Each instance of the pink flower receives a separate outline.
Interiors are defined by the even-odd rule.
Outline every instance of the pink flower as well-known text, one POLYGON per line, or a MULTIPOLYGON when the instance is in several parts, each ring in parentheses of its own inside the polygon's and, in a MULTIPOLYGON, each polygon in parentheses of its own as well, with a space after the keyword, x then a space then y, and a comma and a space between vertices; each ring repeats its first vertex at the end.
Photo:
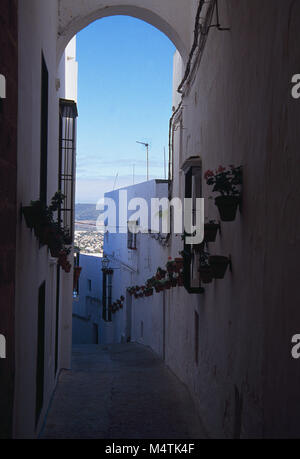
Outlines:
POLYGON ((220 165, 218 171, 216 172, 221 173, 222 173, 227 169, 225 168, 224 167, 220 165))
POLYGON ((214 176, 214 172, 210 170, 206 171, 206 172, 204 176, 205 180, 209 179, 209 178, 214 176))

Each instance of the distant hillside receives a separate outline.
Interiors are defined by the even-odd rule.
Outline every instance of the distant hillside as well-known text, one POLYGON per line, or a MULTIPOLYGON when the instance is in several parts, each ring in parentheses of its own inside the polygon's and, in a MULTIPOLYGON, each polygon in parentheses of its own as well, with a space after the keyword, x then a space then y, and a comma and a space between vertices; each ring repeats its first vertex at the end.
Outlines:
POLYGON ((96 210, 96 205, 94 204, 76 204, 75 207, 75 220, 78 221, 95 221, 98 219, 99 215, 100 212, 96 210))

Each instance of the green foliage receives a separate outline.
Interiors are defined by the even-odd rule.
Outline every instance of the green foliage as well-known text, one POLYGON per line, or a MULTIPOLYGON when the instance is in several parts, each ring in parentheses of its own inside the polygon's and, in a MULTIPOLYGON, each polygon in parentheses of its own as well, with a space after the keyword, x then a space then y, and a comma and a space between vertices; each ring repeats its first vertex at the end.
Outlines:
POLYGON ((242 184, 242 166, 239 167, 231 166, 227 169, 220 166, 216 172, 209 170, 205 173, 205 179, 208 185, 213 187, 213 192, 217 192, 224 196, 238 196, 241 194, 240 187, 242 184))

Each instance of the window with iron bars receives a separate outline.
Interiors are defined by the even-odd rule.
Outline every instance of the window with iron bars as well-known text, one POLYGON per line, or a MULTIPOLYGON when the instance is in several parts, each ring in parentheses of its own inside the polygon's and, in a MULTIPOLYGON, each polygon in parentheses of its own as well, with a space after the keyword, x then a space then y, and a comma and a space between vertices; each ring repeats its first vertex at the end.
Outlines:
POLYGON ((112 289, 113 275, 111 274, 107 274, 103 272, 103 290, 102 294, 103 312, 102 316, 104 321, 109 322, 113 321, 112 320, 112 313, 111 309, 112 303, 112 289))
POLYGON ((138 222, 136 221, 129 221, 128 224, 128 231, 127 244, 127 248, 130 250, 137 250, 137 240, 136 227, 138 226, 138 222))
POLYGON ((59 212, 59 219, 63 227, 69 230, 70 235, 73 241, 74 233, 74 188, 75 166, 76 144, 76 123, 78 115, 76 102, 70 100, 62 99, 60 101, 60 133, 59 156, 59 188, 65 197, 65 198, 59 212))

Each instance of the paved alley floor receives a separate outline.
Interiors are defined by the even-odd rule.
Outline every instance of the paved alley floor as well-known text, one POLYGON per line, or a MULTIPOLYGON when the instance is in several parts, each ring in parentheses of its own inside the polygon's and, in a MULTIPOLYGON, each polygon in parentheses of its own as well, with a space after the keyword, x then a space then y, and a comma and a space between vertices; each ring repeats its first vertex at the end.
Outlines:
POLYGON ((151 350, 136 344, 123 344, 107 346, 78 346, 73 349, 72 371, 62 371, 41 438, 48 439, 176 439, 194 439, 205 438, 204 432, 187 389, 166 367, 151 350))

